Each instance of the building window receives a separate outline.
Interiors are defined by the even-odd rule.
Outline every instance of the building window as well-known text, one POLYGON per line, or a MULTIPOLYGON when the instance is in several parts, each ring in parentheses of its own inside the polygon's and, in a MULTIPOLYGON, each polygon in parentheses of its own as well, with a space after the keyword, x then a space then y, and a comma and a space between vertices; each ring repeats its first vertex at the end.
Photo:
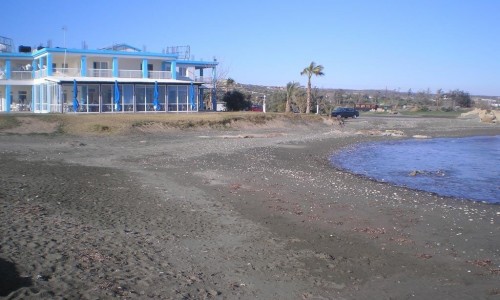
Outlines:
POLYGON ((93 62, 93 68, 96 69, 108 69, 108 62, 93 62))
MULTIPOLYGON (((148 71, 153 71, 153 64, 148 64, 148 71)), ((143 66, 141 63, 140 66, 141 72, 143 68, 143 66)))
POLYGON ((110 77, 112 76, 111 71, 112 70, 108 69, 108 62, 100 62, 96 61, 98 62, 93 62, 93 68, 94 68, 92 76, 95 77, 110 77))

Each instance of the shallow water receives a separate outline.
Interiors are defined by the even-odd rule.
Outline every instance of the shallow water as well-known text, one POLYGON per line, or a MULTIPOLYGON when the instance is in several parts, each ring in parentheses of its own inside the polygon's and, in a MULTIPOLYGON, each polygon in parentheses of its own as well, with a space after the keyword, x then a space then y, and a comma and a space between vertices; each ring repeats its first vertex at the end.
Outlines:
POLYGON ((330 159, 333 165, 357 174, 363 175, 378 181, 388 182, 397 185, 436 193, 440 195, 494 203, 500 203, 500 136, 478 136, 480 137, 420 139, 392 141, 360 144, 342 151, 333 155, 330 159))

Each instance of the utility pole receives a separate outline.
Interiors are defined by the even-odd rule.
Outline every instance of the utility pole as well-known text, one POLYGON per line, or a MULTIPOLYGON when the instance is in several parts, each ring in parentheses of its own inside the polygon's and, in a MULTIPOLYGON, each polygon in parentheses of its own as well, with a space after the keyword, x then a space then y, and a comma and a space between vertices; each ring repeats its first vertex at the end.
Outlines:
POLYGON ((63 33, 63 37, 64 53, 64 58, 63 65, 61 69, 62 72, 65 72, 66 64, 66 34, 67 28, 65 25, 62 27, 63 33))

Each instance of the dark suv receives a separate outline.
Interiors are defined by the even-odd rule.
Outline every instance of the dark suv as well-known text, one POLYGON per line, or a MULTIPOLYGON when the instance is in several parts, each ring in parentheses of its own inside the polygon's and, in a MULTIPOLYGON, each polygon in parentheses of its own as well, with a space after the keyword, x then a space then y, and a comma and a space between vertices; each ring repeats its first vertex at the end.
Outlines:
POLYGON ((359 117, 359 111, 353 108, 346 108, 340 107, 331 112, 331 116, 334 117, 340 116, 343 118, 348 118, 350 117, 355 118, 359 117))

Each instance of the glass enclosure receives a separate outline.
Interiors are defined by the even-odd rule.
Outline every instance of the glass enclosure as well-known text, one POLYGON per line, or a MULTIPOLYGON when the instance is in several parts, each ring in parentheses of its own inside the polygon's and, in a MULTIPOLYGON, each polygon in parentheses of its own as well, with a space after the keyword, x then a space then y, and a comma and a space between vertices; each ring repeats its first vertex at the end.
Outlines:
MULTIPOLYGON (((197 85, 141 84, 118 84, 118 99, 115 99, 117 93, 115 84, 111 83, 102 84, 80 83, 76 82, 76 98, 79 102, 75 103, 75 83, 46 83, 35 85, 33 89, 33 108, 35 112, 59 112, 66 113, 70 112, 85 113, 141 112, 183 112, 198 111, 199 90, 197 85)), ((22 108, 31 106, 31 91, 16 91, 22 108)))

